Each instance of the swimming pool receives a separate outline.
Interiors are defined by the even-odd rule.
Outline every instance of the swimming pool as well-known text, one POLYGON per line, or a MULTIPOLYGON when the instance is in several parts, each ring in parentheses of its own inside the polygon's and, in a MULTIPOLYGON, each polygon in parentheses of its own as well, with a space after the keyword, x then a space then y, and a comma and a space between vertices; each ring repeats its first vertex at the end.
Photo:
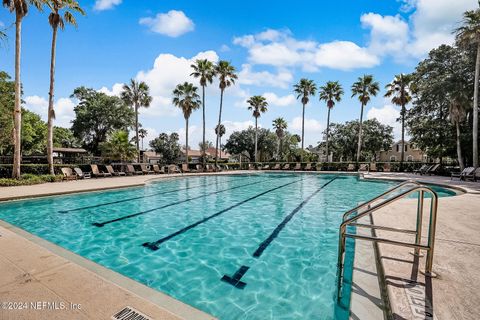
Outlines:
MULTIPOLYGON (((354 176, 299 173, 260 173, 247 175, 192 176, 149 183, 143 187, 8 202, 0 204, 0 219, 8 222, 155 289, 159 290, 222 319, 348 319, 348 309, 338 307, 335 298, 338 228, 343 213, 354 206, 379 194, 391 187, 394 183, 364 180, 354 176)), ((436 187, 441 196, 447 196, 455 193, 436 187)))

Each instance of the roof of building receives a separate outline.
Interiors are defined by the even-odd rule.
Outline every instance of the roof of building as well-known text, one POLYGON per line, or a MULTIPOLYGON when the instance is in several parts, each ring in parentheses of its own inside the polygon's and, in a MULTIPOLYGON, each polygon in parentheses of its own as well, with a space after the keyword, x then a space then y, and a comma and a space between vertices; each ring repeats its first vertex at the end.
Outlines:
MULTIPOLYGON (((227 159, 231 157, 231 155, 230 154, 223 151, 219 150, 219 158, 222 159, 227 159)), ((207 151, 211 156, 215 157, 216 155, 216 149, 214 148, 208 148, 207 151)))

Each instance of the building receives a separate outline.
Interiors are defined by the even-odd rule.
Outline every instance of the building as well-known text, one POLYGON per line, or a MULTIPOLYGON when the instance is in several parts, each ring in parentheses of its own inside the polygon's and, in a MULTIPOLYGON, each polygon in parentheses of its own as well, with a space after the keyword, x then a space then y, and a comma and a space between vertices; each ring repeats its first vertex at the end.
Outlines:
MULTIPOLYGON (((222 161, 227 161, 233 157, 230 154, 223 151, 219 150, 219 160, 222 161)), ((211 158, 215 159, 216 155, 216 149, 212 147, 213 148, 208 148, 206 152, 211 158)))
POLYGON ((404 160, 409 161, 426 162, 428 158, 425 152, 417 148, 412 144, 408 141, 402 142, 404 141, 400 140, 393 144, 391 149, 387 151, 381 151, 379 155, 377 160, 381 162, 390 162, 401 161, 401 156, 402 148, 404 148, 404 160))
MULTIPOLYGON (((189 163, 190 162, 195 163, 199 163, 201 159, 202 155, 202 151, 201 150, 197 150, 189 149, 188 151, 188 155, 190 159, 189 163)), ((183 162, 185 161, 185 149, 182 149, 181 152, 180 161, 183 162)), ((207 150, 206 154, 207 158, 211 156, 207 150)))

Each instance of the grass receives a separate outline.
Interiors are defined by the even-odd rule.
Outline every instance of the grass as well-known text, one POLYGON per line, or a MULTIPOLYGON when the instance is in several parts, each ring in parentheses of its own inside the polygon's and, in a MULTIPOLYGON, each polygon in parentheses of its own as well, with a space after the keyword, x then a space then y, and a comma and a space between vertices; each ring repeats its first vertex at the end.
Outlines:
POLYGON ((61 175, 41 175, 27 174, 23 174, 20 179, 2 178, 0 178, 0 187, 12 186, 31 185, 44 183, 49 182, 55 182, 63 180, 61 175))

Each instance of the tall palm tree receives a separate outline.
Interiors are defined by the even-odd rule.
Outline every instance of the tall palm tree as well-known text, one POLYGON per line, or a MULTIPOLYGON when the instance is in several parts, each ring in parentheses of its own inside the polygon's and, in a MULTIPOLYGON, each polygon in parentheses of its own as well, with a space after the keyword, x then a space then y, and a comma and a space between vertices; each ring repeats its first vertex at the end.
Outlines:
POLYGON ((75 0, 44 0, 47 6, 50 8, 51 12, 48 18, 49 23, 53 30, 51 48, 50 79, 48 113, 47 128, 47 157, 50 174, 54 175, 53 156, 53 122, 55 118, 54 105, 54 89, 55 73, 56 51, 56 45, 58 28, 63 30, 66 23, 76 27, 77 23, 73 14, 76 12, 84 15, 85 13, 83 10, 75 0))
POLYGON ((361 111, 359 123, 359 131, 358 138, 357 155, 356 160, 358 163, 360 159, 362 140, 362 130, 363 114, 364 108, 370 100, 372 96, 376 96, 379 90, 379 83, 374 80, 372 75, 364 75, 363 77, 359 77, 357 81, 353 84, 351 88, 352 92, 352 97, 357 96, 361 104, 361 111))
POLYGON ((326 101, 328 112, 327 118, 326 141, 326 150, 327 160, 328 162, 329 151, 329 147, 328 143, 329 135, 330 111, 334 106, 336 102, 340 102, 342 97, 344 93, 343 89, 341 85, 338 81, 328 81, 325 85, 320 87, 320 100, 326 101))
POLYGON ((401 138, 402 142, 401 159, 400 167, 403 168, 405 145, 404 137, 405 129, 405 118, 406 110, 405 106, 411 101, 412 97, 410 93, 411 91, 411 86, 413 79, 412 75, 399 74, 394 77, 393 81, 385 86, 386 90, 384 97, 392 97, 391 102, 396 105, 401 107, 401 112, 402 134, 401 138))
MULTIPOLYGON (((219 148, 221 149, 222 147, 221 141, 223 136, 226 132, 225 126, 222 124, 220 125, 215 127, 215 134, 218 135, 219 139, 219 148)), ((221 150, 220 151, 220 159, 221 157, 221 150)))
POLYGON ((281 154, 283 138, 285 134, 285 130, 287 129, 287 122, 282 118, 280 117, 273 120, 273 126, 278 139, 277 152, 277 161, 279 160, 280 152, 281 154))
POLYGON ((456 129, 456 138, 457 154, 458 162, 462 172, 464 168, 464 161, 461 148, 461 134, 460 125, 466 118, 467 109, 466 106, 469 102, 467 97, 462 96, 461 94, 457 94, 455 97, 451 98, 449 108, 449 117, 451 122, 455 125, 456 129))
POLYGON ((302 152, 304 149, 304 126, 305 112, 305 108, 306 104, 308 104, 310 96, 314 96, 316 92, 316 86, 313 80, 302 78, 298 83, 294 85, 294 91, 297 95, 297 99, 301 98, 302 106, 302 129, 301 144, 302 152))
MULTIPOLYGON (((235 72, 235 68, 227 61, 222 60, 217 63, 214 69, 215 73, 219 80, 219 87, 221 91, 220 100, 219 118, 217 126, 221 126, 221 118, 222 114, 223 100, 224 90, 234 84, 235 84, 235 81, 238 77, 235 72)), ((217 132, 216 147, 216 151, 215 166, 217 169, 218 161, 219 136, 217 132)))
POLYGON ((476 60, 475 69, 473 103, 473 165, 476 169, 479 165, 478 142, 478 115, 479 111, 478 106, 479 84, 480 76, 480 9, 466 11, 463 15, 463 24, 455 30, 457 43, 461 46, 465 46, 476 45, 477 52, 476 53, 476 60))
POLYGON ((141 148, 143 151, 144 147, 144 143, 143 145, 144 138, 148 135, 148 131, 146 129, 142 128, 141 128, 139 130, 139 137, 141 140, 141 148))
POLYGON ((257 156, 257 145, 258 139, 257 135, 258 129, 258 119, 261 115, 261 113, 265 113, 267 110, 268 102, 267 102, 265 97, 257 95, 251 97, 246 101, 249 105, 248 110, 254 111, 253 112, 253 116, 255 119, 255 154, 254 152, 255 162, 257 162, 258 161, 257 156))
POLYGON ((139 82, 133 79, 130 80, 130 85, 124 84, 123 86, 123 90, 121 93, 121 97, 124 102, 129 105, 133 107, 135 111, 135 124, 136 138, 137 158, 137 162, 141 161, 140 160, 139 143, 139 133, 138 110, 141 107, 149 107, 152 100, 149 91, 149 86, 144 82, 139 82))
POLYGON ((14 178, 20 178, 21 152, 21 95, 22 91, 21 86, 20 72, 21 60, 21 35, 23 18, 27 15, 30 4, 34 6, 41 11, 44 0, 2 0, 3 5, 11 12, 15 12, 15 90, 14 117, 14 128, 13 132, 14 148, 14 154, 12 176, 14 178))
POLYGON ((186 162, 188 165, 188 152, 189 146, 188 141, 189 123, 189 119, 193 111, 199 109, 201 105, 200 97, 197 92, 198 88, 191 83, 185 82, 185 83, 177 85, 173 92, 173 104, 181 109, 183 113, 186 123, 186 149, 185 147, 186 162))
MULTIPOLYGON (((197 59, 194 64, 191 65, 191 67, 194 71, 190 74, 195 78, 199 78, 200 85, 202 86, 202 101, 203 123, 203 133, 202 142, 205 146, 206 136, 205 138, 206 127, 205 104, 205 88, 209 82, 211 84, 215 75, 214 64, 206 59, 197 59)), ((202 151, 203 166, 205 169, 206 159, 206 152, 205 147, 202 151)))

